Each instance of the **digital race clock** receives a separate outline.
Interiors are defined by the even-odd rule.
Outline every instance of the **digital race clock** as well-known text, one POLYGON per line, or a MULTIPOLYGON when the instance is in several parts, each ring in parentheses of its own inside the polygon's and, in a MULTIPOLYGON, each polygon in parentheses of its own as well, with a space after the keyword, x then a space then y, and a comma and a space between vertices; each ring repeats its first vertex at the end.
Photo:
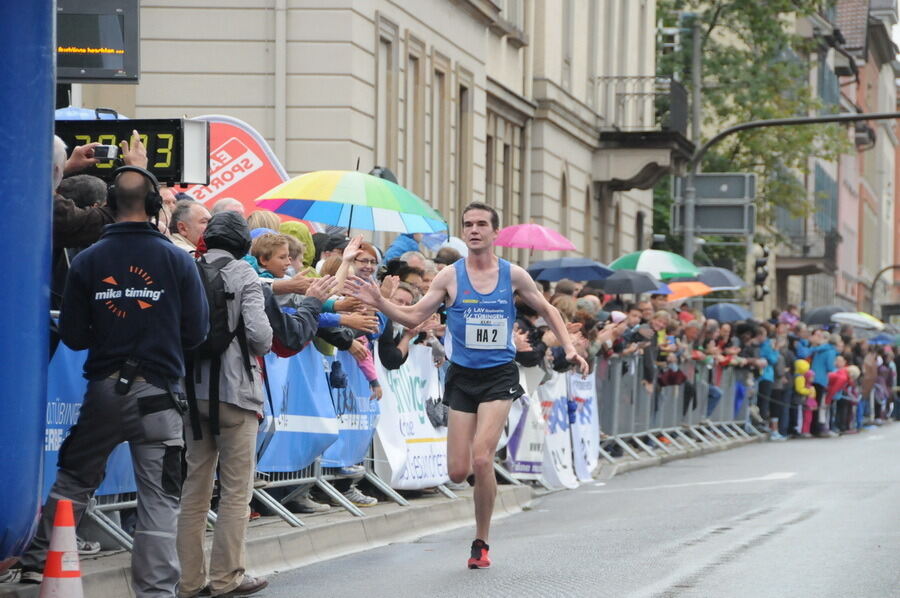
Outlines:
MULTIPOLYGON (((178 184, 209 184, 209 122, 189 119, 130 119, 125 120, 59 120, 55 122, 56 134, 67 144, 69 155, 74 147, 95 142, 105 145, 117 145, 124 140, 130 140, 133 130, 137 130, 147 151, 148 168, 161 183, 178 184)), ((118 161, 101 162, 81 173, 93 175, 108 181, 112 173, 122 162, 118 161)))

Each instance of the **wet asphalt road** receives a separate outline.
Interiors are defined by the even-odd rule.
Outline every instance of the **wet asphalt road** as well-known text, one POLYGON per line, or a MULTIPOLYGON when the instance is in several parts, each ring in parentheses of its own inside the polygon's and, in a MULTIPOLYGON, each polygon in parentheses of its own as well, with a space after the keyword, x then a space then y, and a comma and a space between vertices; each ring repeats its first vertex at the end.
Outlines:
POLYGON ((494 564, 490 570, 470 571, 464 567, 474 528, 468 527, 309 566, 272 577, 270 588, 259 596, 282 598, 304 595, 369 597, 392 596, 478 596, 793 597, 900 597, 900 423, 852 436, 751 445, 722 453, 674 462, 542 498, 528 511, 499 521, 492 530, 491 553, 494 564))

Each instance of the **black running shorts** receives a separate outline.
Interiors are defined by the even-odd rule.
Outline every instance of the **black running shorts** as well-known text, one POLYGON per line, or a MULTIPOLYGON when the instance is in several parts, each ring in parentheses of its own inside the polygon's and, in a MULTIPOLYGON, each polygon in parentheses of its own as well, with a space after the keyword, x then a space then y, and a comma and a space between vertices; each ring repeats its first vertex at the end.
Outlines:
POLYGON ((444 403, 454 410, 470 413, 477 413, 478 406, 482 403, 498 400, 513 400, 526 393, 519 383, 519 370, 514 360, 500 366, 478 369, 464 367, 451 362, 446 375, 445 384, 444 403))

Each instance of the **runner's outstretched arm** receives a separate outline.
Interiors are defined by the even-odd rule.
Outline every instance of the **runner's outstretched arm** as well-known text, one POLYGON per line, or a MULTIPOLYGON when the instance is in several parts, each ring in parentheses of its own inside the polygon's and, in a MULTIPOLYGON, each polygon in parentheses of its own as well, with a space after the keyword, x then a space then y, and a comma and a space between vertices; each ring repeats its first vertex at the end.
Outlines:
POLYGON ((398 306, 382 296, 378 287, 373 283, 354 276, 349 279, 353 289, 353 294, 364 303, 383 313, 392 320, 410 328, 416 327, 436 311, 445 300, 449 281, 455 281, 455 270, 451 267, 446 267, 433 280, 429 290, 417 303, 411 306, 398 306))
POLYGON ((587 362, 577 353, 564 322, 557 309, 548 303, 542 294, 538 290, 530 275, 521 267, 511 264, 511 277, 514 291, 519 293, 522 300, 539 314, 545 320, 564 348, 567 360, 574 365, 577 371, 583 375, 587 375, 589 368, 587 362))

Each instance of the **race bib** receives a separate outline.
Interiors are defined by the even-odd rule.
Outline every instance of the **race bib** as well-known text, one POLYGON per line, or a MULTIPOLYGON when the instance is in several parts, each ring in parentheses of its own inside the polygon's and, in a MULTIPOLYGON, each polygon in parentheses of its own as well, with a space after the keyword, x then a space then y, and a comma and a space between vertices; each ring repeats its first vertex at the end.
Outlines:
POLYGON ((508 340, 508 335, 507 322, 505 318, 494 319, 488 318, 470 317, 466 318, 465 335, 465 347, 472 349, 503 349, 507 348, 508 340))

